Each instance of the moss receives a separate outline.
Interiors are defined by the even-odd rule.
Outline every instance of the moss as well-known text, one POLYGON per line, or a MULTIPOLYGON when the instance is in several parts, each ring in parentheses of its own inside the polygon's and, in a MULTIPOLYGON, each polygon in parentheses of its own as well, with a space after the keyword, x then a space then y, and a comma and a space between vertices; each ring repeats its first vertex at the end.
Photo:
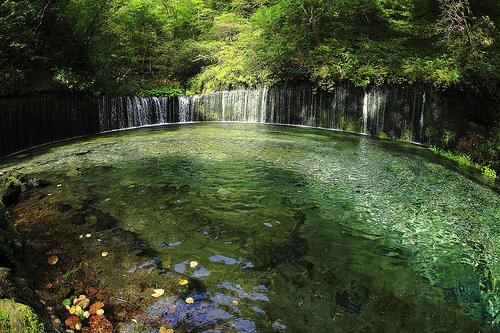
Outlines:
POLYGON ((379 132, 377 136, 378 136, 378 138, 386 140, 390 139, 390 136, 384 132, 382 131, 380 132, 379 132))
POLYGON ((22 183, 25 179, 23 174, 19 173, 16 173, 2 179, 0 179, 0 202, 7 204, 9 204, 16 201, 22 190, 22 183))
POLYGON ((12 301, 8 299, 0 299, 0 331, 6 333, 10 332, 15 333, 24 333, 47 332, 54 332, 48 328, 44 322, 29 306, 12 301))

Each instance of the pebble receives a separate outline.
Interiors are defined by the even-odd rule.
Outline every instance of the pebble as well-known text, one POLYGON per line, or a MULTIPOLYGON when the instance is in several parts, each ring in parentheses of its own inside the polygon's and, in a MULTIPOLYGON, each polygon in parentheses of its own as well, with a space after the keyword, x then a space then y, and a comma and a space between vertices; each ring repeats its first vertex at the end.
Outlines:
POLYGON ((264 223, 264 227, 265 226, 269 228, 272 228, 272 224, 270 223, 266 223, 268 222, 264 223))

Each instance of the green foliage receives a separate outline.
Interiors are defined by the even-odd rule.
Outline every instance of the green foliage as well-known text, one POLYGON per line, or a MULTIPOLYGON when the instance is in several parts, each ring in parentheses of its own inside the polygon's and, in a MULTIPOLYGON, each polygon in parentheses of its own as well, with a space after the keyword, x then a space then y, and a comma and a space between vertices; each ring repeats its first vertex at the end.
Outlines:
POLYGON ((247 87, 308 80, 330 90, 340 81, 349 81, 357 86, 424 83, 443 89, 456 86, 499 98, 500 56, 497 38, 500 15, 497 2, 490 0, 467 1, 463 0, 167 0, 85 0, 45 1, 10 0, 0 3, 0 73, 4 79, 0 81, 0 94, 10 94, 31 88, 25 81, 39 82, 38 73, 44 73, 51 81, 69 89, 120 94, 136 94, 149 87, 168 81, 170 86, 197 91, 236 87, 247 87), (456 21, 450 19, 450 15, 458 15, 456 21))
POLYGON ((452 152, 439 149, 431 146, 429 150, 441 156, 451 160, 455 162, 460 166, 475 169, 481 172, 484 180, 488 182, 495 182, 497 178, 497 175, 495 171, 487 166, 483 166, 473 162, 470 157, 466 155, 456 154, 452 152))
POLYGON ((165 87, 159 87, 157 88, 145 89, 140 92, 139 95, 142 96, 181 96, 185 93, 184 92, 181 88, 165 87))

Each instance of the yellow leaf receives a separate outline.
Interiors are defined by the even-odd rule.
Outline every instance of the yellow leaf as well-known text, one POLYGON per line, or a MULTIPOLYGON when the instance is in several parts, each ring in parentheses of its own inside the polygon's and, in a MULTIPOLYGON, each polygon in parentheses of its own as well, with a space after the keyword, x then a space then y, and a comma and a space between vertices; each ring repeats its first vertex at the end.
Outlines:
POLYGON ((236 300, 232 300, 232 304, 237 305, 239 305, 239 302, 236 300))
POLYGON ((198 266, 198 262, 196 261, 190 261, 189 266, 192 268, 194 268, 198 266))
POLYGON ((102 316, 104 313, 104 309, 100 308, 102 309, 98 309, 96 312, 96 314, 102 316))
POLYGON ((185 299, 185 302, 188 304, 192 304, 194 303, 194 299, 191 297, 189 297, 185 299))
POLYGON ((179 281, 179 285, 183 286, 187 284, 188 284, 188 280, 186 279, 180 279, 179 281))
POLYGON ((106 257, 108 254, 108 252, 102 252, 101 256, 102 254, 102 257, 106 257))
POLYGON ((76 310, 75 306, 71 306, 70 310, 69 308, 69 313, 71 314, 75 314, 76 310))
POLYGON ((163 295, 164 293, 164 289, 153 289, 154 291, 153 295, 152 293, 151 296, 155 297, 159 297, 163 295))
POLYGON ((161 328, 160 326, 160 331, 158 332, 163 333, 174 333, 174 330, 170 328, 167 328, 163 326, 161 328))

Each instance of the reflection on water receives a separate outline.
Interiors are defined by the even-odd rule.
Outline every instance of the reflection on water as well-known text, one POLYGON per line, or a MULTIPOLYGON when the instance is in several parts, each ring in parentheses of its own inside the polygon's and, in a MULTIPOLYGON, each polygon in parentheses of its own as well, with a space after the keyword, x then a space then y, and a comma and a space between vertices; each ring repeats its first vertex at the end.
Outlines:
POLYGON ((155 283, 160 288, 168 280, 189 279, 187 288, 172 287, 159 299, 135 297, 140 309, 134 317, 137 322, 125 322, 118 327, 122 332, 157 332, 159 325, 185 332, 261 332, 430 331, 493 331, 500 320, 500 244, 500 197, 491 190, 475 183, 461 173, 441 165, 439 160, 420 148, 379 141, 370 138, 318 130, 242 124, 202 124, 140 130, 95 138, 44 151, 28 160, 15 161, 15 167, 27 173, 63 186, 46 188, 41 195, 46 202, 68 204, 72 207, 90 207, 108 214, 118 221, 119 227, 136 234, 149 248, 151 255, 115 267, 114 290, 127 288, 120 275, 130 276, 131 283, 141 284, 146 275, 156 274, 155 283), (198 264, 195 268, 189 265, 194 259, 198 264), (194 304, 185 303, 190 296, 194 304))

